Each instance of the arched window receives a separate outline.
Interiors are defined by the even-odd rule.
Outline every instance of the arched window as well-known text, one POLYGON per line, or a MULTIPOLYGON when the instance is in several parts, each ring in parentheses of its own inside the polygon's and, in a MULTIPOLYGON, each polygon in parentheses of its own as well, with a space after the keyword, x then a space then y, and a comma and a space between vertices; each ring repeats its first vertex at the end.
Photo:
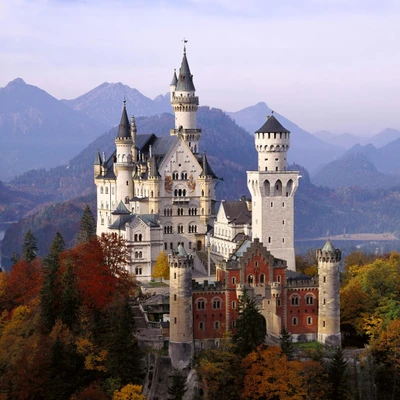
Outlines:
POLYGON ((298 324, 298 318, 297 317, 293 317, 292 320, 292 324, 293 326, 297 326, 298 324))
POLYGON ((260 283, 265 283, 265 276, 266 275, 262 274, 260 276, 260 283))
POLYGON ((312 322, 312 317, 310 316, 308 317, 307 318, 307 325, 312 325, 313 321, 312 322))
POLYGON ((142 258, 142 252, 140 250, 139 254, 139 258, 142 258))
POLYGON ((203 322, 199 322, 199 330, 204 330, 204 323, 203 322))
POLYGON ((290 196, 292 194, 293 186, 293 181, 294 180, 290 179, 287 184, 286 187, 286 197, 290 196))
POLYGON ((313 305, 314 303, 314 295, 312 294, 307 294, 305 300, 306 300, 306 304, 309 305, 313 305))
POLYGON ((197 302, 197 310, 204 310, 205 308, 205 300, 203 299, 199 299, 197 302))
POLYGON ((182 224, 178 225, 178 233, 184 233, 184 228, 182 224))
POLYGON ((219 329, 220 328, 220 324, 219 321, 215 321, 214 324, 214 329, 219 329))
POLYGON ((247 280, 248 284, 253 284, 254 280, 254 278, 252 274, 249 274, 247 280))
POLYGON ((108 187, 105 187, 105 194, 108 194, 108 187))
POLYGON ((278 179, 275 184, 275 196, 282 196, 282 182, 278 179))
POLYGON ((135 242, 138 241, 138 236, 136 233, 134 236, 134 240, 135 242))
POLYGON ((174 196, 177 197, 178 195, 178 191, 176 188, 174 191, 174 196))
POLYGON ((212 301, 212 305, 213 309, 221 309, 222 300, 219 298, 213 298, 212 301))
POLYGON ((139 254, 136 250, 135 254, 135 258, 138 258, 138 254, 139 254))
POLYGON ((185 198, 186 195, 186 189, 183 189, 182 194, 185 198))
POLYGON ((100 194, 103 194, 103 188, 101 185, 100 190, 100 194))
POLYGON ((263 184, 264 186, 265 197, 266 196, 270 196, 270 182, 267 180, 265 180, 263 184))
POLYGON ((299 297, 296 293, 296 295, 292 295, 290 298, 291 304, 293 306, 298 306, 299 304, 299 297))
POLYGON ((129 198, 127 195, 125 198, 125 204, 129 204, 129 198))
POLYGON ((181 197, 182 195, 182 189, 179 189, 178 192, 178 196, 181 197))
POLYGON ((142 234, 139 234, 138 237, 138 241, 141 242, 142 240, 142 234))

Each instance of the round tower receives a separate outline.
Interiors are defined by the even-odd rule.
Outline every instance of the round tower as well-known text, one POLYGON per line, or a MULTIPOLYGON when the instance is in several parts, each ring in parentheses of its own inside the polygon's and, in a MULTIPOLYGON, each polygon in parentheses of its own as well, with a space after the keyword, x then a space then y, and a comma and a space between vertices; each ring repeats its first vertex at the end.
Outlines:
POLYGON ((193 261, 192 257, 188 255, 182 245, 179 245, 176 251, 172 254, 170 254, 168 259, 170 268, 170 331, 169 354, 172 365, 175 369, 183 369, 190 366, 194 355, 193 328, 192 297, 192 275, 193 261))
POLYGON ((134 165, 132 161, 132 147, 133 143, 130 129, 131 129, 127 115, 126 108, 126 102, 124 99, 124 105, 117 135, 115 140, 116 148, 116 161, 114 165, 114 170, 117 182, 116 197, 117 204, 120 200, 125 204, 129 204, 129 200, 133 197, 133 185, 132 174, 134 165))
POLYGON ((339 266, 341 258, 341 251, 335 248, 329 239, 322 249, 317 250, 316 254, 318 261, 319 285, 319 298, 318 321, 318 340, 320 343, 327 344, 331 346, 341 346, 340 319, 340 275, 339 266))
POLYGON ((195 94, 195 87, 193 81, 193 76, 191 73, 186 55, 186 47, 184 47, 184 52, 182 61, 178 76, 174 73, 172 81, 170 85, 170 91, 171 105, 174 111, 175 117, 175 129, 170 131, 170 135, 177 135, 182 137, 188 145, 192 152, 196 154, 199 150, 198 146, 201 135, 201 129, 197 129, 196 124, 196 116, 200 99, 195 94))

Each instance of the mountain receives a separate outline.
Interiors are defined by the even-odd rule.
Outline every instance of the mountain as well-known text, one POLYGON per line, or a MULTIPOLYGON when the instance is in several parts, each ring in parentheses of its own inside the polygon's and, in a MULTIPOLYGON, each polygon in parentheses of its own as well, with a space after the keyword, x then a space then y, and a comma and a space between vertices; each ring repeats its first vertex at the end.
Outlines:
POLYGON ((330 144, 341 147, 347 150, 357 144, 364 142, 365 138, 356 136, 349 133, 337 134, 327 131, 321 131, 314 134, 314 136, 323 141, 330 144))
POLYGON ((0 180, 8 180, 24 171, 35 168, 48 168, 66 162, 89 143, 106 130, 106 125, 101 122, 94 120, 72 109, 39 88, 25 83, 22 79, 18 78, 11 82, 5 87, 0 89, 0 180))
POLYGON ((395 186, 400 184, 400 177, 396 177, 379 172, 374 164, 365 153, 358 152, 348 153, 336 160, 324 166, 314 175, 312 180, 314 184, 330 188, 349 187, 355 186, 372 189, 395 186))
MULTIPOLYGON (((207 107, 200 107, 197 116, 198 125, 203 129, 200 151, 206 150, 208 159, 216 175, 224 179, 218 182, 218 194, 220 198, 234 198, 247 193, 246 180, 246 170, 257 168, 256 153, 254 142, 244 129, 239 126, 221 110, 207 107)), ((104 151, 108 157, 115 149, 116 127, 98 138, 83 150, 66 165, 57 167, 48 171, 42 170, 35 170, 29 171, 13 179, 11 183, 13 187, 23 190, 28 190, 34 186, 36 190, 51 191, 55 201, 67 200, 82 195, 86 195, 94 192, 95 188, 93 181, 93 162, 97 150, 104 151)), ((174 125, 174 117, 169 113, 156 116, 148 117, 140 117, 136 119, 138 134, 151 133, 161 136, 169 135, 169 131, 174 125)))
POLYGON ((160 114, 167 112, 172 114, 172 107, 171 109, 169 94, 158 96, 153 100, 145 96, 135 89, 121 83, 110 83, 106 82, 73 100, 62 100, 63 103, 75 110, 83 113, 93 119, 95 119, 111 127, 116 125, 120 119, 123 99, 125 98, 130 115, 141 116, 148 116, 160 114))
POLYGON ((381 147, 385 146, 391 142, 395 140, 400 138, 400 131, 395 129, 390 128, 386 128, 386 129, 373 136, 365 141, 364 143, 370 143, 373 145, 378 148, 381 147))
MULTIPOLYGON (((286 118, 278 113, 274 113, 285 128, 291 131, 291 147, 288 156, 288 161, 297 163, 304 166, 311 172, 315 171, 326 163, 331 161, 343 154, 345 150, 339 146, 326 143, 308 132, 302 129, 286 118)), ((265 103, 261 102, 236 112, 229 112, 227 113, 237 124, 245 129, 252 135, 262 125, 265 120, 266 116, 271 114, 272 111, 265 103)))

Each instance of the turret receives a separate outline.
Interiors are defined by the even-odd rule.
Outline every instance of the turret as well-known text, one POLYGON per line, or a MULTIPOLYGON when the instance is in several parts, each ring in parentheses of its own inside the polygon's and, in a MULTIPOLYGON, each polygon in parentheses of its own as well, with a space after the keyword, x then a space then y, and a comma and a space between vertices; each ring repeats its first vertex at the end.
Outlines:
POLYGON ((95 157, 94 166, 94 178, 95 178, 101 174, 101 159, 99 151, 98 150, 95 157))
POLYGON ((316 254, 318 262, 319 284, 319 298, 318 321, 318 342, 334 346, 340 346, 341 342, 340 323, 340 275, 339 266, 341 259, 341 250, 335 249, 330 240, 328 240, 322 249, 317 250, 316 254))
POLYGON ((199 149, 198 145, 201 135, 201 129, 197 129, 196 124, 196 115, 198 108, 199 100, 195 93, 195 87, 193 81, 193 76, 190 70, 186 54, 186 47, 184 47, 184 52, 182 61, 178 76, 174 73, 172 81, 170 85, 171 101, 171 105, 174 111, 175 117, 175 129, 171 130, 169 134, 181 136, 187 143, 192 152, 196 154, 199 149))
POLYGON ((280 122, 272 115, 267 117, 267 120, 261 128, 255 132, 255 143, 258 154, 258 167, 259 171, 286 171, 287 163, 287 152, 290 146, 290 132, 280 124, 280 122))
POLYGON ((203 224, 212 224, 211 220, 215 217, 216 212, 215 207, 215 183, 217 178, 208 162, 206 155, 206 152, 204 152, 200 162, 202 167, 202 171, 199 176, 199 185, 201 190, 200 205, 200 218, 203 224))
POLYGON ((136 143, 137 129, 134 116, 132 116, 131 121, 131 129, 132 145, 131 152, 132 156, 132 160, 133 162, 137 162, 137 148, 136 143))
POLYGON ((133 167, 132 156, 131 152, 133 143, 131 133, 131 129, 126 110, 126 102, 124 99, 124 104, 121 119, 119 126, 117 135, 115 139, 116 149, 116 162, 114 165, 114 171, 117 178, 117 202, 122 201, 126 204, 129 204, 129 199, 133 198, 133 182, 132 177, 133 167))
POLYGON ((192 296, 192 278, 193 258, 187 254, 183 246, 180 244, 175 252, 169 255, 168 260, 170 268, 170 332, 169 355, 171 359, 172 366, 176 369, 181 369, 189 367, 193 359, 194 350, 193 333, 192 296))

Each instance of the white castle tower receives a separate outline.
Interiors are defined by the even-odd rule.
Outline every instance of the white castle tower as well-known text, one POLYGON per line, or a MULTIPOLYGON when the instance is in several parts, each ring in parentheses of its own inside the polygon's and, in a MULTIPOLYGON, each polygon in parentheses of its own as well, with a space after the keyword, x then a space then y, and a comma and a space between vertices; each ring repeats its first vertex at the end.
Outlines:
POLYGON ((170 131, 170 135, 179 135, 184 139, 193 153, 197 154, 199 150, 198 146, 201 135, 201 129, 197 129, 196 124, 196 115, 199 103, 199 99, 195 94, 195 87, 193 83, 193 75, 191 74, 186 54, 186 45, 185 47, 181 66, 177 77, 175 70, 170 87, 170 93, 171 103, 175 116, 175 128, 170 131))
POLYGON ((169 354, 172 365, 176 369, 183 369, 190 366, 193 358, 194 350, 192 300, 192 275, 193 261, 192 257, 187 254, 183 246, 180 244, 176 252, 169 255, 170 277, 170 331, 169 354))
POLYGON ((298 171, 287 171, 287 152, 290 146, 290 132, 282 126, 272 114, 258 131, 255 132, 255 143, 258 154, 258 171, 247 171, 247 185, 252 197, 252 226, 253 238, 258 238, 276 258, 286 260, 289 269, 295 270, 294 229, 294 196, 298 186, 299 175, 298 171))
POLYGON ((133 143, 131 133, 131 129, 126 110, 126 102, 124 99, 124 105, 117 135, 115 140, 116 148, 116 161, 114 164, 114 172, 116 176, 116 205, 121 201, 125 204, 129 204, 130 199, 133 197, 133 186, 132 175, 134 167, 132 156, 132 149, 133 143))
POLYGON ((341 258, 341 251, 335 248, 329 239, 322 249, 317 250, 316 254, 318 261, 319 285, 319 298, 318 321, 318 342, 334 346, 341 346, 340 319, 340 275, 339 266, 341 258))

